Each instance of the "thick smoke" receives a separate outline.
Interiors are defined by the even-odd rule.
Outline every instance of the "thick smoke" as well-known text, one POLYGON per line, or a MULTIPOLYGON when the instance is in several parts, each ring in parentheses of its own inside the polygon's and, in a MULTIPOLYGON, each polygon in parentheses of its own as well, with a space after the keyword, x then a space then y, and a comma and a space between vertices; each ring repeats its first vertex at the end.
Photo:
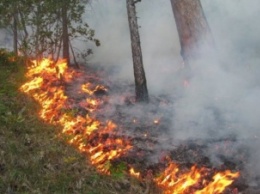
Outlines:
MULTIPOLYGON (((258 55, 260 42, 258 36, 260 29, 257 25, 257 14, 260 10, 258 0, 250 0, 250 4, 247 0, 233 1, 220 1, 214 2, 207 0, 202 0, 203 7, 215 40, 217 49, 217 59, 209 58, 191 65, 192 77, 190 81, 190 86, 182 90, 181 97, 175 103, 175 107, 176 118, 174 121, 174 128, 176 132, 185 138, 187 134, 185 130, 193 131, 194 133, 189 133, 189 137, 200 136, 205 136, 209 133, 208 129, 218 130, 221 134, 226 135, 230 132, 240 133, 241 137, 257 135, 257 130, 260 126, 260 121, 258 117, 260 111, 256 108, 260 91, 258 84, 260 80, 259 76, 260 70, 259 66, 260 58, 258 55), (223 130, 219 127, 219 123, 224 124, 223 130), (228 132, 228 128, 233 129, 228 132), (183 131, 183 135, 179 131, 183 131)), ((137 9, 139 20, 141 41, 142 45, 144 62, 148 83, 149 90, 151 94, 169 93, 175 96, 180 96, 179 89, 182 80, 182 61, 180 55, 180 49, 179 42, 171 7, 169 0, 157 1, 153 0, 143 1, 137 5, 137 9)), ((102 42, 102 46, 96 49, 93 61, 105 66, 115 66, 121 70, 118 76, 133 80, 133 75, 129 33, 125 2, 119 1, 110 1, 100 0, 92 4, 94 15, 92 19, 93 25, 102 42)))
MULTIPOLYGON (((260 110, 258 106, 260 99, 260 54, 260 26, 258 20, 258 15, 260 11, 260 2, 256 0, 220 0, 216 1, 206 0, 201 0, 209 24, 216 43, 216 58, 210 57, 191 65, 191 79, 188 87, 183 87, 182 83, 184 79, 182 70, 183 66, 180 51, 178 36, 171 7, 170 0, 143 0, 137 7, 143 56, 149 91, 151 95, 170 94, 174 100, 172 124, 172 136, 177 139, 194 139, 199 138, 212 139, 234 137, 239 140, 252 139, 255 143, 259 137, 260 125, 260 110)), ((133 74, 129 32, 125 1, 117 0, 112 1, 101 0, 93 2, 91 14, 90 23, 96 29, 97 35, 101 39, 102 46, 96 49, 92 62, 117 69, 117 79, 123 79, 133 81, 133 74)), ((251 165, 256 166, 260 161, 259 155, 254 155, 251 165)), ((250 145, 252 151, 258 150, 259 144, 250 145)))

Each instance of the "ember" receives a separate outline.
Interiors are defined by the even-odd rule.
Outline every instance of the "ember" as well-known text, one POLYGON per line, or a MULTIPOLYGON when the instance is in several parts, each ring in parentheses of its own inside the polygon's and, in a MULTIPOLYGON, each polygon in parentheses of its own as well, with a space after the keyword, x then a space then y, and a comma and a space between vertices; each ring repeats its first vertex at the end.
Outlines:
MULTIPOLYGON (((98 119, 97 110, 104 102, 96 95, 107 92, 107 87, 100 85, 95 85, 89 82, 83 83, 77 92, 79 94, 83 94, 85 99, 78 102, 74 102, 66 93, 64 81, 67 85, 74 79, 82 73, 71 69, 67 68, 65 60, 59 60, 56 65, 51 59, 44 59, 39 62, 33 61, 33 65, 29 68, 27 74, 28 82, 22 85, 20 90, 30 95, 41 105, 41 109, 39 115, 43 120, 49 123, 63 126, 62 133, 69 136, 68 142, 77 148, 81 152, 89 155, 92 164, 102 173, 111 174, 107 164, 111 161, 118 159, 127 154, 135 146, 131 144, 131 139, 125 134, 119 136, 117 133, 118 127, 116 123, 110 120, 103 121, 98 119), (85 114, 74 108, 75 103, 78 103, 81 108, 85 110, 85 114)), ((240 174, 229 170, 217 172, 207 168, 194 166, 187 170, 180 169, 179 165, 171 161, 166 169, 158 177, 153 179, 158 186, 163 189, 165 194, 182 193, 207 194, 211 193, 218 194, 222 193, 240 174)), ((138 172, 133 167, 129 168, 129 174, 136 178, 141 179, 143 171, 138 172)), ((154 119, 153 123, 157 128, 161 122, 159 119, 154 119)), ((136 124, 138 123, 134 117, 130 122, 136 124)), ((143 136, 147 138, 150 133, 145 132, 143 136)))
POLYGON ((154 124, 159 124, 160 120, 159 122, 159 119, 155 119, 154 122, 154 124))
POLYGON ((137 171, 133 168, 130 168, 129 172, 131 176, 132 175, 133 177, 140 178, 140 172, 135 172, 137 171))

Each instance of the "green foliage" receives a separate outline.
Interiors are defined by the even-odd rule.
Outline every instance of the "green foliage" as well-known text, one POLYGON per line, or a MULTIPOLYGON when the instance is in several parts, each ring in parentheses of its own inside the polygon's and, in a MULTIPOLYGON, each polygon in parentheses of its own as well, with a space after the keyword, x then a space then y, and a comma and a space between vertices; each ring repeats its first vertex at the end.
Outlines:
POLYGON ((119 179, 124 178, 125 175, 127 170, 127 164, 123 162, 118 163, 120 164, 112 165, 110 166, 110 170, 111 174, 114 178, 118 178, 119 179))
MULTIPOLYGON (((19 50, 26 56, 35 57, 40 57, 44 55, 50 55, 54 58, 58 56, 61 48, 63 31, 62 26, 62 7, 66 5, 67 12, 68 28, 70 40, 72 41, 79 38, 86 42, 92 42, 98 47, 100 44, 99 40, 94 38, 95 34, 95 31, 89 27, 87 23, 83 21, 83 15, 88 1, 74 0, 64 0, 60 1, 52 0, 15 0, 11 1, 7 0, 2 0, 0 3, 0 28, 14 30, 13 25, 14 18, 16 17, 18 21, 19 46, 19 50)), ((87 55, 91 54, 91 52, 80 51, 87 55)))

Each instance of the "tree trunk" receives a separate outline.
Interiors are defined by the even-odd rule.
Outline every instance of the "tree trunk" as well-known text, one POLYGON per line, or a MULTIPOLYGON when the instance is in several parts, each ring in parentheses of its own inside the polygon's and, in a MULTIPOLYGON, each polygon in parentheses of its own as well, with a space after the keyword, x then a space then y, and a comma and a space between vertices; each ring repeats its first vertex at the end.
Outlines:
POLYGON ((40 13, 41 15, 40 5, 38 5, 36 9, 37 9, 36 16, 36 40, 35 44, 37 45, 35 45, 36 51, 36 55, 37 61, 40 61, 42 57, 40 55, 40 46, 39 35, 40 37, 39 33, 40 29, 39 23, 40 25, 40 16, 41 18, 40 13))
POLYGON ((69 42, 68 27, 67 10, 67 5, 64 3, 63 2, 62 9, 62 28, 63 32, 62 36, 63 44, 63 58, 67 60, 68 67, 70 65, 69 48, 69 42))
POLYGON ((17 9, 15 9, 15 13, 13 15, 13 34, 14 32, 13 37, 13 48, 15 55, 18 55, 18 13, 17 11, 16 13, 17 9))
POLYGON ((28 58, 28 44, 27 46, 29 34, 27 29, 26 24, 25 17, 22 11, 20 9, 19 11, 17 10, 19 14, 21 24, 22 28, 22 29, 24 32, 24 36, 22 40, 22 43, 23 47, 24 47, 22 51, 24 56, 26 57, 24 58, 28 58))
POLYGON ((205 17, 201 4, 200 0, 171 0, 172 8, 174 15, 179 36, 181 48, 181 54, 183 58, 186 65, 188 65, 194 60, 200 57, 202 49, 210 50, 214 47, 214 43, 209 26, 205 17))
POLYGON ((135 6, 136 0, 126 0, 127 6, 128 19, 130 32, 131 40, 132 55, 133 61, 134 72, 135 84, 136 102, 148 102, 149 100, 148 92, 147 87, 145 73, 143 65, 142 54, 140 40, 140 36, 139 36, 137 19, 135 6))

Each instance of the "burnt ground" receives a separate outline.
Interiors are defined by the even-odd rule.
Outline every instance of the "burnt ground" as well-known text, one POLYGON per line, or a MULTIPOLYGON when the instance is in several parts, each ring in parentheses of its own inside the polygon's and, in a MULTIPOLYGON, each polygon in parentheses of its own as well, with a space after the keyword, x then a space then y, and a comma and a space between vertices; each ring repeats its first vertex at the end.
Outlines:
POLYGON ((103 122, 110 120, 117 124, 117 128, 113 133, 105 134, 98 131, 94 132, 90 137, 89 141, 96 142, 104 141, 108 138, 122 138, 130 140, 133 147, 129 152, 120 158, 110 162, 115 163, 125 162, 136 169, 141 172, 144 177, 148 174, 156 175, 166 167, 169 158, 179 165, 181 169, 187 169, 195 164, 199 167, 208 167, 213 172, 227 169, 241 172, 240 177, 231 185, 226 193, 234 193, 234 189, 239 191, 236 193, 253 194, 260 193, 260 177, 251 173, 247 172, 246 166, 249 156, 247 144, 253 141, 258 141, 255 139, 238 139, 234 136, 218 139, 195 139, 182 141, 174 139, 171 133, 171 124, 174 117, 173 106, 174 103, 171 97, 166 95, 158 96, 150 96, 150 104, 135 104, 134 97, 134 85, 126 82, 119 82, 108 75, 106 70, 95 67, 81 67, 82 75, 66 86, 67 95, 69 96, 77 109, 78 114, 86 115, 88 113, 103 122), (98 85, 106 86, 107 90, 101 89, 97 89, 92 96, 78 93, 81 84, 88 82, 92 83, 92 90, 98 85), (100 103, 98 107, 83 107, 79 105, 86 97, 98 99, 100 103), (90 112, 90 108, 96 108, 95 112, 90 112), (254 184, 250 183, 254 180, 254 184))

